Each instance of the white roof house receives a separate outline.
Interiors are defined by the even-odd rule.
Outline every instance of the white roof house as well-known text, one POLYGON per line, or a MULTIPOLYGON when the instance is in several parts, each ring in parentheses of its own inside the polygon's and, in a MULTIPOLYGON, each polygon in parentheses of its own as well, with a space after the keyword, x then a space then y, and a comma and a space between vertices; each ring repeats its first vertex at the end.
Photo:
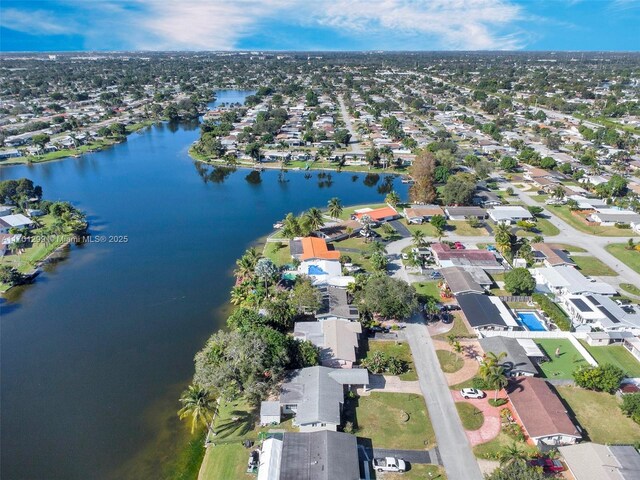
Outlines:
POLYGON ((268 438, 263 442, 259 458, 259 466, 257 480, 279 480, 280 476, 281 465, 283 445, 283 441, 275 438, 268 438))
POLYGON ((488 210, 488 214, 491 219, 497 223, 511 224, 520 220, 532 220, 533 216, 527 209, 521 206, 497 206, 488 210))
POLYGON ((640 478, 640 453, 632 446, 610 446, 589 442, 585 442, 576 445, 562 446, 558 449, 565 461, 571 473, 576 480, 634 480, 640 478))
POLYGON ((594 327, 606 331, 628 331, 640 333, 640 314, 632 310, 628 311, 623 309, 608 297, 601 295, 594 294, 592 295, 571 295, 567 296, 562 299, 562 305, 571 318, 574 325, 585 325, 594 327))
POLYGON ((35 223, 23 214, 14 214, 12 215, 5 215, 0 218, 0 233, 7 233, 10 228, 18 228, 29 227, 35 223))
POLYGON ((575 295, 587 293, 606 295, 615 295, 617 292, 614 287, 606 283, 587 279, 581 272, 572 266, 554 266, 531 269, 531 272, 536 281, 538 290, 551 292, 560 295, 575 295))

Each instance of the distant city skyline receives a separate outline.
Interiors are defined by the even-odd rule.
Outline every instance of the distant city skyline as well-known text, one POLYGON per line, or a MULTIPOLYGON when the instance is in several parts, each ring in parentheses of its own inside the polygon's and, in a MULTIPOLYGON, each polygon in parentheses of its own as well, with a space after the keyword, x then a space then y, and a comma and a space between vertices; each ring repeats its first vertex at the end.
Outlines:
POLYGON ((176 2, 157 0, 39 0, 2 0, 0 11, 0 51, 16 51, 151 50, 506 50, 637 51, 640 44, 640 0, 320 0, 312 2, 301 0, 195 0, 176 2))

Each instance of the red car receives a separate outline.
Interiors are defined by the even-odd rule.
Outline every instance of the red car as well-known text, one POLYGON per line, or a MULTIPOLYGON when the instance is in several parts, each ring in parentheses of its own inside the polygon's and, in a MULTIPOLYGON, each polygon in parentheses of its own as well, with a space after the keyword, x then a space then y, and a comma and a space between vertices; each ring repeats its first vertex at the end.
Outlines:
POLYGON ((529 465, 536 467, 542 467, 545 473, 557 473, 566 470, 562 463, 558 460, 548 458, 540 457, 529 461, 529 465))
POLYGON ((455 242, 454 245, 455 249, 465 249, 464 245, 460 242, 455 242))

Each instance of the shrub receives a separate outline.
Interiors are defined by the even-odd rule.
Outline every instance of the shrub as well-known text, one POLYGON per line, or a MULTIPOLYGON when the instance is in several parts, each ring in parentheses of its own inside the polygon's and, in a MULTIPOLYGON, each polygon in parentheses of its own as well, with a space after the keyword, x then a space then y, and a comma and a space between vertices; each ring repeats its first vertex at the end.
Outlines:
POLYGON ((573 376, 578 386, 588 389, 598 391, 602 391, 612 393, 618 388, 625 375, 624 371, 616 366, 611 364, 605 364, 595 367, 583 367, 573 372, 573 376))
POLYGON ((472 387, 481 390, 489 388, 488 384, 487 383, 483 378, 479 377, 474 377, 472 380, 472 387))
POLYGON ((514 439, 518 441, 525 441, 525 436, 523 431, 519 424, 515 423, 511 423, 505 426, 504 425, 504 430, 507 435, 514 439))
POLYGON ((517 295, 527 295, 532 293, 535 287, 536 283, 531 274, 526 268, 514 268, 514 269, 506 273, 504 278, 505 288, 508 292, 517 295))
POLYGON ((408 368, 407 362, 406 362, 395 356, 387 354, 381 351, 376 351, 369 357, 362 361, 362 366, 368 369, 372 373, 376 374, 389 373, 393 375, 399 375, 406 372, 408 368))
POLYGON ((635 422, 640 424, 640 393, 635 393, 631 394, 627 394, 623 395, 622 399, 623 401, 621 407, 622 411, 628 416, 632 418, 635 422))
POLYGON ((545 295, 538 293, 534 293, 532 296, 533 301, 538 305, 551 320, 551 321, 557 325, 560 330, 567 331, 571 331, 571 323, 569 319, 563 311, 545 295))
POLYGON ((507 400, 504 398, 500 398, 496 399, 491 399, 487 402, 492 406, 495 407, 497 407, 501 406, 507 403, 507 400))

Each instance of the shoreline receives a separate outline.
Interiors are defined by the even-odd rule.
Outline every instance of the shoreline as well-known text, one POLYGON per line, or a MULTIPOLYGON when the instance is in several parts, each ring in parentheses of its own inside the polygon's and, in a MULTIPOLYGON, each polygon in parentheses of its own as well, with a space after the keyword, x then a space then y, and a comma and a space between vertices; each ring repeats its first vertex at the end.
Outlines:
POLYGON ((353 173, 378 174, 396 175, 401 176, 409 174, 408 169, 399 170, 391 169, 383 169, 378 167, 370 168, 363 166, 347 166, 340 168, 337 166, 326 165, 320 166, 313 166, 314 161, 310 163, 308 169, 300 166, 285 165, 281 162, 271 162, 259 163, 239 162, 235 165, 229 164, 222 160, 210 159, 204 158, 193 152, 193 143, 189 148, 187 152, 190 158, 197 162, 207 165, 223 167, 229 168, 259 170, 263 169, 268 170, 295 171, 303 172, 322 171, 353 173))

